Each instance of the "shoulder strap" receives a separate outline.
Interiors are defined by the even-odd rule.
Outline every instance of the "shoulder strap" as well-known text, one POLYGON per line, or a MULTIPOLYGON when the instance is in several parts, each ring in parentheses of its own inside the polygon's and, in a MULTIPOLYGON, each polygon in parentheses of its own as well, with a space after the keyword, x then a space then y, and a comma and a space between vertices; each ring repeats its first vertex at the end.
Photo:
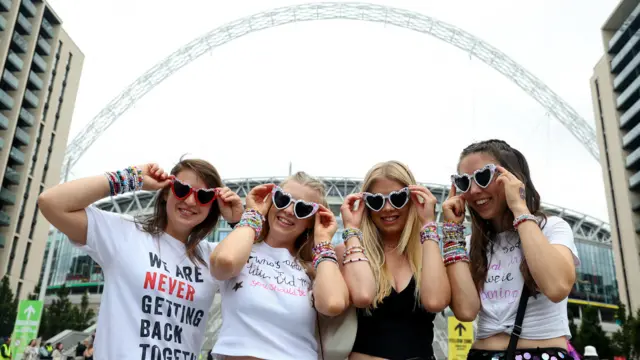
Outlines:
POLYGON ((525 284, 522 291, 516 315, 516 317, 509 343, 506 354, 506 360, 513 360, 515 357, 515 353, 520 335, 522 331, 522 326, 527 305, 530 294, 528 287, 525 284))

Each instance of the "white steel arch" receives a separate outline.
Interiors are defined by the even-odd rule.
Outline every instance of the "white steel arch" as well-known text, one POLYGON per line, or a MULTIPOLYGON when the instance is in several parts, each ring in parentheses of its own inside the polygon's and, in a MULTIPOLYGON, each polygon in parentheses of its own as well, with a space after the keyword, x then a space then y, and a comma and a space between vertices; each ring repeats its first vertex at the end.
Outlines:
POLYGON ((148 70, 108 103, 74 138, 68 145, 61 174, 63 178, 98 137, 135 103, 152 89, 174 73, 204 54, 235 39, 254 32, 291 23, 307 21, 343 19, 382 23, 409 29, 433 36, 465 51, 484 62, 514 82, 544 107, 548 112, 565 126, 586 148, 595 159, 599 161, 599 150, 596 142, 594 129, 570 106, 540 80, 501 51, 459 28, 425 15, 411 11, 387 6, 365 3, 320 2, 288 6, 266 11, 227 23, 186 44, 148 70))

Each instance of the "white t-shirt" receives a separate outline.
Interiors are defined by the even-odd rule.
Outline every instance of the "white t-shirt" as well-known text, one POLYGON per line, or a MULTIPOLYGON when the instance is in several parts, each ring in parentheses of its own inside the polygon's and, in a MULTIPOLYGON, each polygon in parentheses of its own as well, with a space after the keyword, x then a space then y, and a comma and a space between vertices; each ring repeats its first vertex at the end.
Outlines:
POLYGON ((304 270, 285 248, 274 248, 263 242, 253 245, 249 260, 238 276, 219 283, 222 305, 222 323, 217 342, 212 350, 214 354, 232 356, 250 356, 263 359, 286 360, 316 360, 318 356, 317 341, 315 337, 316 312, 312 306, 310 291, 310 281, 304 270))
MULTIPOLYGON (((504 332, 510 334, 514 324, 520 297, 524 282, 520 267, 523 255, 520 245, 518 233, 514 231, 507 231, 496 235, 493 244, 493 255, 489 249, 487 255, 489 267, 483 290, 479 293, 482 304, 478 319, 477 338, 482 339, 504 332)), ((521 339, 540 340, 554 338, 562 336, 571 337, 567 313, 567 298, 556 304, 540 292, 536 297, 529 298, 522 327, 521 339)), ((566 246, 572 252, 575 266, 579 266, 580 262, 574 241, 573 232, 568 223, 558 216, 549 216, 542 231, 551 244, 566 246)))
MULTIPOLYGON (((105 281, 98 319, 93 356, 97 359, 141 360, 146 359, 167 359, 196 360, 201 352, 208 315, 217 287, 208 269, 201 264, 195 265, 187 258, 184 243, 166 234, 156 238, 138 229, 134 222, 119 215, 90 207, 85 210, 88 218, 87 245, 80 248, 87 252, 103 269, 105 281)), ((203 240, 199 245, 202 258, 207 261, 212 248, 211 243, 203 240)))

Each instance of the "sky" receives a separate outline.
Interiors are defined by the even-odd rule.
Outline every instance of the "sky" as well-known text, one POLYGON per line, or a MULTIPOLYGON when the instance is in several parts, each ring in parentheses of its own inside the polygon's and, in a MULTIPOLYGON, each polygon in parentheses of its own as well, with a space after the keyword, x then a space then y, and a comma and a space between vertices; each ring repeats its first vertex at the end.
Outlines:
MULTIPOLYGON (((287 176, 291 161, 293 171, 303 170, 317 176, 361 178, 377 162, 395 159, 408 164, 420 182, 446 184, 455 171, 460 151, 471 142, 491 138, 502 138, 527 156, 533 181, 545 203, 565 207, 606 221, 608 217, 601 166, 575 137, 520 87, 488 65, 449 44, 425 34, 381 24, 345 20, 298 23, 251 33, 217 48, 196 59, 151 90, 101 136, 72 169, 70 179, 153 161, 169 169, 183 155, 204 158, 214 164, 224 178, 287 176)), ((264 0, 220 1, 112 0, 108 1, 50 0, 51 7, 63 19, 63 26, 86 56, 71 129, 70 140, 128 85, 148 69, 190 41, 230 21, 277 7, 306 3, 294 0, 264 0)), ((550 87, 593 127, 594 120, 589 82, 594 66, 603 53, 600 28, 618 0, 461 1, 387 0, 373 3, 415 11, 456 26, 499 49, 550 87)))

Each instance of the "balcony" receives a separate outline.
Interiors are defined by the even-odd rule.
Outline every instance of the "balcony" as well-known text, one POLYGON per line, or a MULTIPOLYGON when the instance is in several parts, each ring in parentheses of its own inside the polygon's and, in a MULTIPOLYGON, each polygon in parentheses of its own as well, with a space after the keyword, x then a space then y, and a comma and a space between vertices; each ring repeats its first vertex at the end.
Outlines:
POLYGON ((12 3, 12 1, 10 0, 0 0, 0 11, 5 12, 10 11, 12 3))
POLYGON ((9 121, 7 117, 4 114, 0 113, 0 130, 6 130, 8 129, 9 121))
POLYGON ((27 16, 31 17, 35 16, 37 10, 36 7, 31 0, 22 0, 21 3, 21 7, 25 12, 27 16))
POLYGON ((24 153, 16 148, 12 147, 9 154, 11 160, 15 163, 19 165, 24 165, 25 157, 24 153))
POLYGON ((14 104, 14 99, 8 94, 4 91, 0 89, 0 108, 7 110, 11 110, 13 108, 14 104))
POLYGON ((6 212, 2 211, 0 211, 0 226, 9 226, 11 222, 11 218, 10 217, 6 212))
POLYGON ((21 108, 19 114, 19 121, 20 125, 25 126, 31 127, 34 125, 35 121, 35 117, 27 110, 23 108, 21 108))
POLYGON ((24 100, 26 100, 26 104, 24 104, 25 107, 30 108, 37 108, 39 104, 39 99, 33 92, 26 88, 24 96, 24 100), (32 105, 30 106, 25 106, 27 105, 32 105))
POLYGON ((18 89, 19 82, 16 76, 12 74, 9 70, 5 69, 2 76, 2 82, 8 85, 14 91, 18 89))
POLYGON ((640 172, 637 172, 629 178, 629 189, 632 190, 637 190, 640 185, 640 172))
POLYGON ((51 46, 47 41, 46 39, 40 36, 38 38, 37 45, 38 45, 36 50, 37 50, 40 55, 48 56, 51 52, 51 46))
POLYGON ((22 71, 24 64, 23 60, 15 53, 10 51, 8 56, 7 58, 6 67, 12 71, 14 71, 18 72, 22 71))
POLYGON ((34 90, 40 90, 43 88, 44 84, 43 80, 34 72, 30 70, 29 77, 29 84, 33 85, 34 90))
POLYGON ((28 133, 20 127, 16 127, 16 131, 15 134, 14 139, 23 145, 29 145, 30 141, 30 137, 28 133))
POLYGON ((36 53, 34 53, 33 60, 32 59, 34 66, 32 67, 35 72, 40 73, 45 72, 47 69, 47 64, 45 60, 39 55, 36 53))
POLYGON ((20 182, 20 174, 16 171, 13 169, 9 167, 7 167, 5 171, 4 177, 7 181, 13 185, 18 185, 20 182))
POLYGON ((0 16, 0 31, 4 31, 7 27, 7 21, 5 17, 1 15, 0 16))
POLYGON ((16 196, 13 192, 8 189, 4 188, 0 188, 0 203, 7 205, 14 205, 16 202, 16 196))
POLYGON ((43 18, 41 26, 41 35, 44 37, 49 39, 53 38, 54 34, 54 29, 50 22, 44 18, 43 18))
POLYGON ((26 40, 21 35, 16 32, 15 31, 12 38, 11 47, 15 52, 19 53, 23 53, 27 52, 28 46, 28 44, 26 40))
POLYGON ((22 35, 29 35, 31 34, 33 30, 33 26, 29 20, 21 13, 18 14, 16 31, 22 35))
POLYGON ((608 45, 610 54, 615 54, 621 49, 623 45, 629 38, 640 26, 640 17, 637 15, 640 15, 640 5, 638 5, 628 16, 614 35, 610 40, 608 45))

